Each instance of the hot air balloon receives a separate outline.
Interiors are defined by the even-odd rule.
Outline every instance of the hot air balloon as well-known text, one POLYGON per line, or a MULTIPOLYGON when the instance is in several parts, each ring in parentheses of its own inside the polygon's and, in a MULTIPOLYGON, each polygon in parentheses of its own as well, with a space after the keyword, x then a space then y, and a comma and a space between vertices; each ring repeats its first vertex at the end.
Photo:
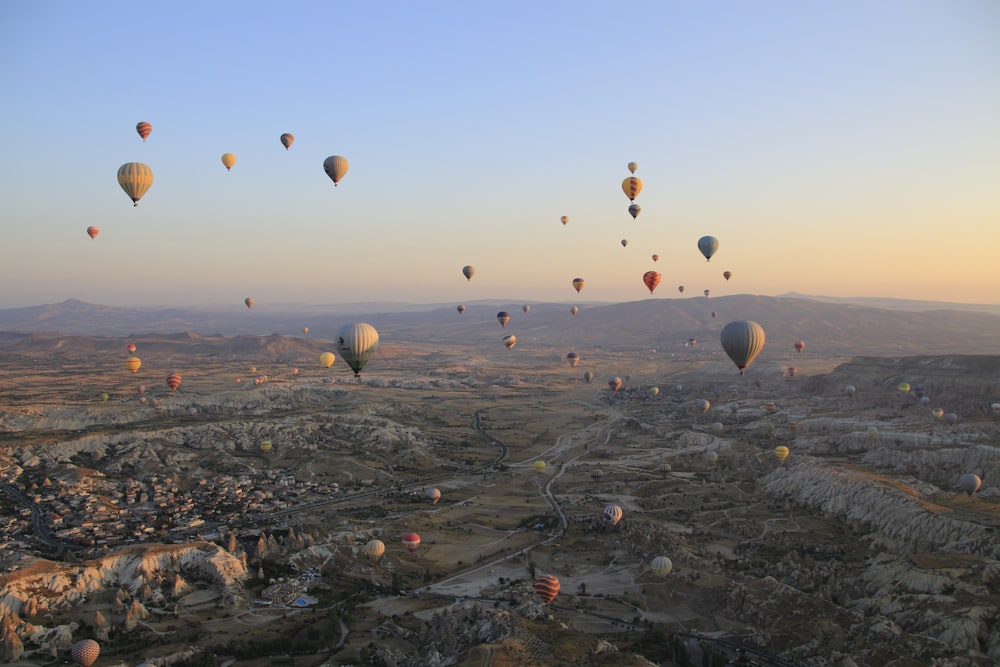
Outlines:
POLYGON ((706 298, 710 296, 710 291, 709 289, 705 289, 703 293, 706 298))
POLYGON ((791 366, 787 368, 787 372, 789 377, 794 377, 797 373, 797 368, 793 366, 791 366))
POLYGON ((654 271, 648 271, 643 274, 642 281, 649 290, 650 294, 653 294, 661 279, 661 273, 654 271))
POLYGON ((747 320, 736 320, 724 326, 720 335, 721 344, 725 352, 737 366, 741 375, 757 356, 763 348, 765 343, 765 333, 763 328, 755 322, 747 320))
POLYGON ((560 219, 561 223, 565 226, 569 221, 569 216, 563 215, 560 219))
POLYGON ((516 335, 510 334, 503 337, 503 343, 507 349, 511 349, 517 344, 517 340, 516 335))
POLYGON ((608 504, 603 511, 603 515, 606 521, 612 526, 618 525, 623 516, 623 510, 619 505, 613 504, 608 504))
POLYGON ((651 570, 656 576, 663 577, 667 576, 672 570, 672 562, 667 556, 658 556, 653 558, 650 564, 651 570))
POLYGON ((705 399, 699 399, 694 402, 693 406, 693 410, 696 415, 703 415, 707 413, 711 407, 711 405, 709 401, 705 399))
POLYGON ((109 400, 110 396, 108 393, 102 393, 99 398, 103 402, 105 402, 109 400))
POLYGON ((336 186, 346 173, 348 169, 348 162, 346 158, 334 155, 328 157, 324 160, 323 167, 326 173, 336 186))
POLYGON ((526 313, 530 312, 531 308, 531 306, 526 304, 522 306, 522 309, 525 314, 526 313))
POLYGON ((403 534, 401 539, 403 546, 411 553, 415 552, 418 548, 421 542, 420 536, 414 532, 403 534))
POLYGON ((628 213, 634 218, 632 219, 636 219, 641 212, 641 207, 637 204, 631 204, 628 208, 628 213))
POLYGON ((571 314, 575 316, 579 311, 579 307, 573 305, 570 309, 571 314))
POLYGON ((474 266, 465 265, 462 270, 463 275, 467 278, 467 281, 471 281, 472 277, 474 276, 476 271, 474 266))
POLYGON ((856 391, 856 387, 853 385, 845 385, 844 390, 845 394, 849 397, 853 397, 856 391))
POLYGON ((621 242, 622 247, 627 247, 628 243, 628 240, 626 239, 622 239, 621 242))
POLYGON ((655 386, 653 386, 648 389, 648 393, 652 396, 654 397, 658 395, 659 393, 659 387, 655 386))
POLYGON ((939 408, 936 408, 932 410, 931 414, 936 418, 943 418, 944 414, 945 414, 943 409, 939 408))
POLYGON ((266 453, 271 451, 273 447, 272 441, 268 440, 263 440, 260 444, 260 450, 266 453))
POLYGON ((958 481, 958 486, 959 490, 964 492, 971 496, 975 494, 981 488, 982 482, 980 477, 971 473, 966 473, 961 476, 958 481))
POLYGON ((253 305, 254 305, 255 301, 253 297, 247 297, 244 301, 248 309, 252 309, 253 305))
POLYGON ((910 389, 910 383, 902 382, 897 385, 897 388, 901 394, 905 395, 909 393, 910 389))
POLYGON ((141 361, 138 357, 134 356, 129 356, 126 361, 126 368, 134 374, 138 371, 141 365, 141 361))
POLYGON ((440 499, 442 494, 440 490, 436 488, 429 488, 425 490, 425 494, 432 504, 436 504, 440 499))
POLYGON ((297 376, 299 373, 299 368, 295 367, 294 366, 291 370, 293 376, 297 376))
POLYGON ((148 166, 142 163, 134 162, 130 162, 122 165, 117 172, 117 177, 119 185, 130 198, 136 207, 141 198, 149 189, 153 182, 153 172, 148 166))
POLYGON ((717 317, 717 313, 714 311, 712 311, 711 314, 711 316, 713 319, 717 317))
POLYGON ((630 200, 634 202, 634 200, 642 190, 642 181, 638 177, 632 176, 624 179, 622 183, 622 190, 630 200))
POLYGON ((789 456, 790 452, 789 448, 784 445, 780 445, 774 448, 774 453, 779 461, 783 461, 789 456))
POLYGON ((585 285, 585 281, 581 278, 574 278, 572 281, 572 285, 577 292, 579 293, 585 285))
POLYGON ((713 451, 707 451, 704 456, 705 462, 711 465, 718 461, 718 456, 717 452, 713 451))
POLYGON ((134 353, 136 351, 136 347, 134 343, 130 343, 127 345, 127 349, 130 354, 134 353))
POLYGON ((609 379, 607 383, 612 392, 617 392, 622 385, 622 378, 615 376, 609 379))
POLYGON ((506 323, 510 321, 510 315, 505 311, 501 311, 497 313, 497 319, 501 326, 505 327, 506 323))
POLYGON ((536 473, 541 473, 545 470, 546 466, 545 461, 541 460, 536 460, 533 465, 534 469, 536 473))
MULTIPOLYGON (((777 409, 777 404, 772 400, 768 400, 763 405, 764 409, 769 413, 774 413, 777 409)), ((770 427, 774 425, 769 424, 770 427)))
POLYGON ((709 261, 718 249, 719 245, 719 240, 712 236, 703 236, 698 240, 697 245, 701 253, 706 257, 706 261, 709 261))
POLYGON ((804 349, 806 345, 804 341, 801 340, 794 343, 794 348, 797 352, 802 353, 800 352, 804 349))
POLYGON ((221 156, 221 160, 224 166, 229 170, 235 165, 236 161, 236 156, 231 153, 225 153, 221 156))
POLYGON ((280 141, 287 151, 294 141, 294 136, 290 133, 284 133, 280 135, 280 141))
POLYGON ((943 418, 946 424, 953 425, 957 422, 958 418, 957 414, 953 412, 949 412, 945 414, 943 418))
POLYGON ((995 402, 991 404, 991 410, 994 415, 1000 415, 1000 402, 995 402))
POLYGON ((559 581, 555 576, 549 575, 539 577, 535 580, 534 587, 535 593, 544 605, 552 602, 558 594, 560 586, 559 581))
POLYGON ((683 293, 685 288, 684 285, 679 285, 678 287, 678 291, 681 293, 683 293))
POLYGON ((144 121, 137 123, 136 128, 137 132, 144 142, 145 142, 148 137, 151 133, 152 129, 151 123, 144 121))
POLYGON ((84 639, 73 644, 71 651, 72 659, 83 667, 91 667, 98 657, 100 653, 100 647, 98 643, 91 639, 84 639))
POLYGON ((141 395, 145 393, 145 386, 141 384, 140 384, 136 386, 136 390, 137 394, 141 395))
POLYGON ((672 467, 669 463, 661 462, 657 467, 658 472, 664 475, 672 471, 672 467))
POLYGON ((638 163, 634 162, 629 162, 627 166, 628 170, 629 168, 630 173, 634 174, 638 168, 638 163))
POLYGON ((86 232, 91 239, 95 238, 99 233, 99 228, 95 226, 87 226, 86 232))
POLYGON ((586 371, 583 376, 586 383, 591 383, 594 377, 594 373, 591 371, 586 371))
POLYGON ((657 262, 659 258, 659 256, 658 254, 654 254, 652 256, 651 255, 652 261, 657 262))
POLYGON ((571 367, 575 367, 578 363, 580 359, 578 354, 574 352, 569 352, 566 356, 567 361, 571 367))
POLYGON ((334 363, 336 358, 334 354, 330 352, 325 352, 320 355, 319 359, 321 364, 325 368, 330 368, 334 363))
POLYGON ((303 334, 306 335, 309 333, 309 327, 303 327, 302 330, 303 334))
POLYGON ((913 388, 914 395, 921 399, 925 397, 925 389, 921 386, 917 386, 913 388))
POLYGON ((381 540, 375 539, 371 539, 365 546, 363 550, 365 554, 371 562, 375 563, 383 556, 385 549, 385 545, 381 540))
POLYGON ((377 349, 379 342, 379 336, 377 330, 368 323, 354 323, 345 325, 338 330, 336 337, 337 347, 340 355, 354 372, 356 378, 360 378, 361 371, 377 349))
POLYGON ((732 272, 727 270, 723 272, 723 276, 725 280, 729 281, 732 275, 732 272))
POLYGON ((176 373, 170 373, 166 378, 166 384, 170 387, 172 391, 176 391, 181 383, 181 376, 176 373))
POLYGON ((602 478, 604 473, 600 468, 595 468, 591 470, 590 475, 595 482, 602 478))
POLYGON ((457 311, 460 315, 465 313, 466 309, 465 305, 461 304, 457 306, 457 311))

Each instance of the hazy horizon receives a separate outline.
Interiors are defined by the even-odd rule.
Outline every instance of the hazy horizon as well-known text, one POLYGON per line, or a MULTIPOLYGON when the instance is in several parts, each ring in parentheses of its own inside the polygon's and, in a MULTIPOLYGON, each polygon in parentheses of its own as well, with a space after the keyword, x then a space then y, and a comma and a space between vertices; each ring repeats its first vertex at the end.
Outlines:
POLYGON ((305 3, 273 12, 269 6, 151 5, 12 2, 0 7, 4 82, 10 94, 0 118, 8 130, 0 189, 0 214, 7 223, 6 242, 0 246, 0 309, 81 300, 124 306, 241 304, 246 296, 269 303, 451 303, 516 297, 526 302, 620 302, 650 298, 641 277, 649 269, 663 274, 654 298, 693 294, 810 294, 846 298, 898 298, 972 304, 995 304, 1000 282, 1000 123, 1000 4, 975 0, 749 4, 722 0, 715 3, 640 2, 621 7, 560 2, 494 5, 381 3, 377 8, 305 3), (135 208, 116 182, 117 167, 132 160, 150 165, 155 182, 135 208), (644 186, 635 201, 643 210, 633 221, 621 185, 633 160, 644 186), (347 157, 350 169, 335 188, 321 166, 330 154, 347 157), (719 252, 707 263, 695 245, 704 234, 719 238, 719 252), (153 124, 145 143, 135 131, 140 120, 153 124), (238 157, 230 172, 219 159, 227 151, 238 157), (287 151, 278 140, 286 131, 296 138, 287 151), (587 282, 579 296, 570 284, 578 276, 587 282), (465 264, 478 269, 470 282, 460 272, 465 264))

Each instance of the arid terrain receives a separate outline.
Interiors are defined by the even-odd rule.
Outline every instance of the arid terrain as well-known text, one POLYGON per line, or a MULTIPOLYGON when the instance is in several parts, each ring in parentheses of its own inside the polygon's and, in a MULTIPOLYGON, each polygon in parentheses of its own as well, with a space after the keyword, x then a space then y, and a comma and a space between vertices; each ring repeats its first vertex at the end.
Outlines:
MULTIPOLYGON (((341 361, 322 369, 318 355, 334 348, 322 335, 164 333, 109 337, 68 332, 6 334, 0 352, 0 469, 4 486, 0 589, 0 661, 23 665, 62 665, 74 641, 91 637, 102 643, 97 667, 116 665, 592 665, 991 665, 1000 663, 1000 420, 1000 351, 955 336, 941 354, 913 343, 923 325, 914 319, 897 355, 810 338, 803 353, 791 349, 797 333, 769 330, 768 351, 741 377, 719 348, 715 322, 644 325, 664 332, 655 345, 633 332, 625 342, 612 336, 620 305, 596 325, 609 337, 567 348, 572 332, 518 329, 518 346, 504 350, 498 326, 448 332, 404 318, 381 329, 382 345, 357 382, 341 361), (535 577, 557 576, 560 593, 546 605, 533 592, 535 577), (975 496, 961 492, 957 479, 970 472, 984 480, 975 496), (134 375, 123 367, 130 342, 143 364, 134 375), (651 566, 657 556, 669 557, 673 570, 661 577, 651 566), (176 392, 163 382, 171 371, 183 376, 176 392), (421 541, 411 553, 401 539, 414 531, 421 541), (620 522, 607 519, 608 506, 621 507, 620 522), (564 358, 572 348, 581 358, 574 368, 564 358)), ((888 326, 894 313, 878 311, 885 322, 835 320, 840 333, 888 326)), ((938 317, 960 332, 965 314, 938 317)), ((999 317, 967 314, 995 328, 999 317)))

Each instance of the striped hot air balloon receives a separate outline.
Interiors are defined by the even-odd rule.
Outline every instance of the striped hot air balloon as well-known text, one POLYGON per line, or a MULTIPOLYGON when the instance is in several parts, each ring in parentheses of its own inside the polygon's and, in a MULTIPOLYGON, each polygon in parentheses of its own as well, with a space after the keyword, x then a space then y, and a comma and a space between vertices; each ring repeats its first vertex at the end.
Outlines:
POLYGON ((634 202, 634 200, 642 190, 643 185, 641 179, 635 176, 631 176, 624 179, 622 183, 622 190, 630 200, 634 202))
POLYGON ((129 371, 135 374, 139 369, 141 365, 141 361, 138 357, 134 356, 129 356, 126 361, 126 366, 129 371))
POLYGON ((122 164, 117 173, 117 179, 120 186, 133 202, 136 207, 140 199, 149 189, 153 182, 153 172, 148 166, 142 163, 134 162, 122 164))
POLYGON ((662 555, 653 558, 650 565, 653 573, 658 576, 661 577, 667 576, 672 570, 672 561, 667 557, 662 555))
POLYGON ((139 135, 145 143, 152 130, 152 125, 148 122, 142 121, 136 124, 136 130, 139 135))
POLYGON ((648 271, 643 274, 642 281, 649 290, 651 295, 653 294, 661 279, 661 273, 654 271, 648 271))
POLYGON ((548 604, 552 602, 558 594, 560 587, 559 580, 554 575, 541 576, 537 578, 534 584, 534 589, 537 596, 544 604, 548 604))
POLYGON ((613 504, 609 504, 604 508, 603 515, 605 520, 612 526, 617 525, 621 520, 623 516, 623 510, 619 505, 613 504))
POLYGON ((170 374, 166 378, 166 384, 170 387, 172 391, 176 391, 180 385, 182 379, 180 375, 175 372, 170 374))
POLYGON ((378 561, 381 558, 385 551, 385 545, 381 540, 373 539, 368 542, 363 549, 363 551, 368 558, 374 563, 378 561))
POLYGON ((580 278, 574 278, 572 281, 572 285, 577 292, 579 293, 582 289, 584 287, 585 283, 584 279, 580 278))

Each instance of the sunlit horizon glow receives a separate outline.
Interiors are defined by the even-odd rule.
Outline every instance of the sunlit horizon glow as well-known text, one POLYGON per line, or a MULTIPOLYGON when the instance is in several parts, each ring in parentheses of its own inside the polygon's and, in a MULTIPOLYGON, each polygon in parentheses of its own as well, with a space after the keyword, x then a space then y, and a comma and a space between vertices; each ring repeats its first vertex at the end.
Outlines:
POLYGON ((0 10, 5 139, 0 208, 6 234, 0 250, 0 309, 77 300, 120 306, 239 304, 249 295, 259 303, 454 302, 506 299, 534 302, 622 302, 650 298, 641 276, 651 268, 664 274, 654 299, 701 294, 803 294, 996 304, 1000 285, 1000 4, 983 0, 936 2, 745 3, 721 0, 713 3, 635 2, 626 8, 588 3, 377 3, 377 7, 306 3, 282 7, 175 4, 135 8, 135 4, 5 3, 0 10), (147 163, 156 179, 136 208, 119 188, 115 171, 129 160, 147 163), (620 185, 632 160, 639 164, 641 215, 633 221, 620 185), (337 188, 322 172, 328 155, 345 155, 351 167, 337 188), (707 263, 695 246, 706 233, 720 238, 720 251, 707 263), (140 120, 154 127, 145 144, 134 130, 140 120), (230 172, 219 161, 227 151, 238 157, 230 172), (588 282, 579 296, 570 284, 577 275, 588 282), (471 283, 460 272, 466 263, 478 268, 471 283), (286 131, 296 136, 289 151, 278 140, 286 131), (89 224, 101 228, 96 240, 86 235, 89 224))

